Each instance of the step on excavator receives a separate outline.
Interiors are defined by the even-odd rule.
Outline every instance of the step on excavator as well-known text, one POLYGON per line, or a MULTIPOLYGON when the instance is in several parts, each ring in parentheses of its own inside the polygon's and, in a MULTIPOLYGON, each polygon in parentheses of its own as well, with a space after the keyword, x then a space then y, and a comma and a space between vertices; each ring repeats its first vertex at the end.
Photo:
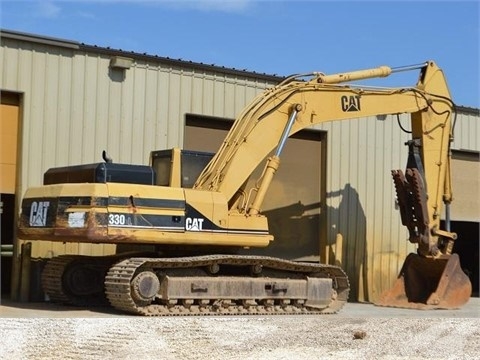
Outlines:
POLYGON ((348 300, 349 282, 345 272, 338 266, 270 257, 239 254, 238 249, 265 247, 273 240, 261 208, 271 181, 280 164, 280 157, 287 139, 298 131, 319 123, 388 114, 411 114, 411 138, 408 142, 409 155, 406 169, 392 171, 402 222, 408 229, 410 242, 417 244, 417 252, 408 256, 394 286, 380 297, 376 305, 415 308, 459 308, 469 300, 472 285, 460 266, 459 257, 451 252, 457 236, 448 229, 439 229, 442 206, 448 207, 452 199, 450 176, 450 145, 453 138, 452 121, 455 111, 443 72, 432 60, 421 64, 394 68, 386 66, 336 74, 313 73, 293 75, 255 97, 237 118, 216 154, 175 149, 152 151, 149 165, 116 164, 104 153, 104 162, 49 169, 44 175, 44 185, 27 189, 23 199, 18 231, 20 240, 116 244, 117 248, 153 245, 154 251, 119 252, 108 256, 62 255, 47 259, 42 275, 43 288, 50 301, 86 306, 108 304, 123 312, 153 316, 169 315, 250 314, 321 314, 338 312, 348 300), (400 71, 420 71, 416 86, 394 88, 351 85, 352 81, 384 77, 400 71), (250 187, 248 179, 262 161, 266 164, 262 176, 250 187))

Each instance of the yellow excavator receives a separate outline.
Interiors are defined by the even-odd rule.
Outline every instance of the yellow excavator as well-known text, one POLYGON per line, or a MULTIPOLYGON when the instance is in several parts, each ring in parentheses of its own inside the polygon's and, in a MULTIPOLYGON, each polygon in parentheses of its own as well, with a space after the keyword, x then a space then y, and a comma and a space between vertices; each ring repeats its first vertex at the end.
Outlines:
POLYGON ((273 257, 239 254, 238 249, 268 246, 272 240, 266 216, 260 210, 273 176, 280 165, 280 156, 288 137, 314 124, 377 115, 407 113, 411 115, 411 138, 408 142, 409 154, 406 169, 392 171, 402 222, 408 229, 410 242, 417 244, 418 251, 409 255, 393 288, 380 296, 377 305, 417 308, 458 308, 468 301, 471 291, 471 283, 460 267, 459 257, 451 252, 457 235, 448 230, 440 228, 442 205, 451 203, 450 162, 450 144, 452 140, 452 117, 455 111, 443 72, 433 61, 397 68, 383 67, 329 75, 316 73, 294 75, 257 96, 239 115, 217 153, 211 154, 177 149, 152 151, 149 165, 116 164, 104 153, 105 162, 51 169, 44 174, 44 185, 28 189, 23 199, 18 231, 19 238, 24 240, 129 245, 154 244, 154 252, 127 252, 109 256, 61 255, 48 260, 42 272, 43 289, 51 301, 81 305, 107 303, 119 310, 135 314, 148 315, 194 314, 335 313, 348 301, 349 279, 340 267, 327 264, 292 261, 273 257), (384 88, 342 84, 357 80, 386 77, 395 72, 419 70, 419 80, 414 87, 384 88), (249 177, 262 161, 266 161, 264 172, 252 188, 247 187, 249 177))

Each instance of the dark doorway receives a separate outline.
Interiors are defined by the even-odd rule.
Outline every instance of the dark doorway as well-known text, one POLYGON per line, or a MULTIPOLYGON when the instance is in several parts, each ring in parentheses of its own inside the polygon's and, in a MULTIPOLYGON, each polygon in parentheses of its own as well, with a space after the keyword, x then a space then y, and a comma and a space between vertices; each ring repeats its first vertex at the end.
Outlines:
MULTIPOLYGON (((478 222, 456 221, 451 221, 451 231, 457 234, 458 238, 454 244, 453 252, 459 255, 462 268, 469 277, 472 284, 472 296, 479 297, 479 250, 480 237, 479 232, 480 225, 478 222)), ((442 229, 444 225, 442 220, 442 229)))
POLYGON ((1 206, 0 214, 1 242, 2 248, 0 260, 1 264, 1 295, 4 296, 10 294, 11 286, 11 274, 13 254, 13 230, 15 207, 15 194, 1 194, 0 198, 1 206))

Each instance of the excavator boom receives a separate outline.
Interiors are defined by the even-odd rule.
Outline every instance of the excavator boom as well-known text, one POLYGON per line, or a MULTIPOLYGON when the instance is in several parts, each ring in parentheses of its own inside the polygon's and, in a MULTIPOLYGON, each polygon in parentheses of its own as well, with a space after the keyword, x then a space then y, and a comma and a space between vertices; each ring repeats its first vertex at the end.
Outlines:
POLYGON ((406 171, 394 170, 392 174, 403 223, 408 229, 410 242, 418 244, 418 254, 411 254, 405 263, 395 286, 380 297, 377 305, 408 307, 422 307, 418 304, 436 307, 453 308, 467 302, 471 292, 471 283, 461 269, 458 256, 451 255, 456 234, 440 229, 440 216, 444 202, 449 206, 451 199, 450 162, 450 144, 453 139, 451 123, 454 107, 443 72, 433 61, 422 64, 393 69, 387 66, 371 69, 331 75, 313 74, 305 81, 305 75, 289 78, 274 88, 259 95, 239 117, 217 153, 195 184, 196 188, 222 192, 229 200, 230 208, 236 206, 249 215, 258 214, 270 183, 280 164, 280 154, 286 138, 307 127, 324 122, 382 114, 411 113, 412 139, 408 142, 409 154, 406 171), (395 72, 420 69, 419 80, 414 88, 380 89, 341 85, 341 83, 376 77, 385 77, 395 72), (253 170, 276 146, 276 151, 268 160, 259 186, 246 192, 242 187, 253 170), (421 297, 411 296, 420 290, 430 295, 421 297), (239 202, 239 197, 247 198, 239 202))

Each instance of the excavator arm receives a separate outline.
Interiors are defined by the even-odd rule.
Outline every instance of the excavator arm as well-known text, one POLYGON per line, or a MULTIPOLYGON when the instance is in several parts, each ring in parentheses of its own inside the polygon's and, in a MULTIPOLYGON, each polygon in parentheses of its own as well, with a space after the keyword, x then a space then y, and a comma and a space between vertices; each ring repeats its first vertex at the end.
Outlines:
POLYGON ((411 138, 408 142, 409 152, 406 170, 393 170, 392 174, 399 204, 402 222, 408 229, 410 242, 418 244, 417 254, 409 254, 395 285, 381 296, 377 305, 405 307, 458 307, 467 301, 471 292, 471 283, 461 269, 458 257, 452 250, 456 234, 440 229, 440 220, 443 203, 449 204, 452 198, 450 176, 450 144, 453 138, 452 123, 454 107, 443 72, 433 61, 418 65, 399 68, 382 67, 371 69, 331 75, 316 73, 290 77, 275 87, 257 96, 240 115, 218 151, 196 182, 195 188, 223 193, 228 201, 230 213, 237 211, 248 216, 257 216, 270 183, 280 163, 280 155, 287 138, 301 130, 324 122, 379 115, 407 113, 411 115, 411 138), (386 88, 346 85, 342 83, 358 80, 388 76, 397 71, 420 70, 418 82, 414 87, 386 88), (262 177, 254 188, 246 191, 245 186, 251 173, 269 155, 262 177))
POLYGON ((325 75, 319 73, 288 78, 277 86, 259 95, 240 115, 215 156, 197 180, 194 188, 221 192, 228 200, 231 211, 242 202, 241 210, 253 216, 258 213, 272 176, 279 164, 281 151, 286 138, 301 130, 325 122, 377 115, 411 113, 412 138, 408 169, 405 175, 400 171, 394 171, 394 179, 402 211, 402 220, 409 230, 411 241, 419 244, 419 253, 428 256, 438 256, 438 235, 453 240, 456 235, 439 231, 441 209, 443 199, 451 197, 446 178, 449 166, 449 144, 452 138, 451 121, 454 105, 450 98, 448 88, 442 71, 431 61, 416 67, 421 69, 419 80, 414 88, 377 88, 343 85, 339 83, 384 76, 407 68, 392 69, 384 66, 378 68, 341 74, 325 75), (259 186, 248 193, 243 188, 246 181, 254 170, 276 147, 275 155, 271 156, 259 186))

